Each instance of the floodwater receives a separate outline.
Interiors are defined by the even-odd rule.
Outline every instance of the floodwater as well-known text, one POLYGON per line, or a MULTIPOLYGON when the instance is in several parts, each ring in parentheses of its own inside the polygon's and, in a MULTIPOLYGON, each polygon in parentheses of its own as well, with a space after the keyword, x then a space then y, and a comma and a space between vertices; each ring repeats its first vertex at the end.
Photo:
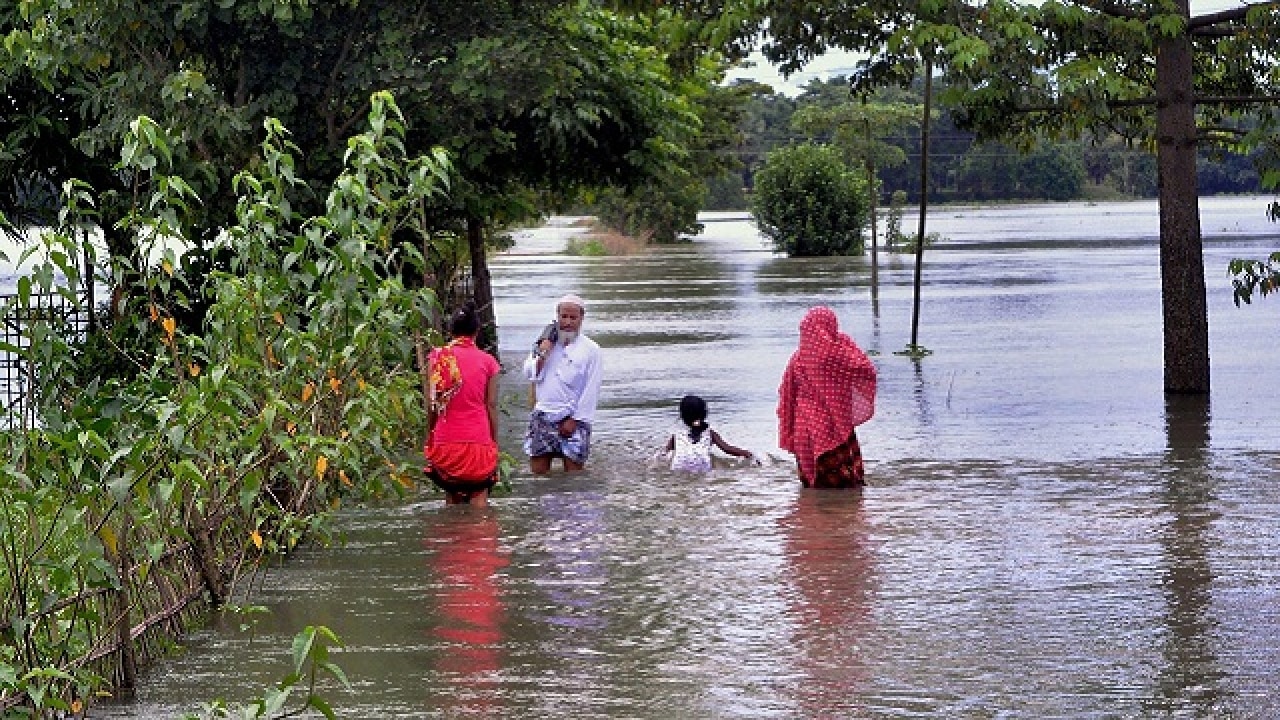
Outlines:
MULTIPOLYGON (((96 709, 99 717, 172 717, 214 697, 242 703, 289 671, 289 638, 306 624, 326 624, 347 643, 334 657, 355 686, 351 692, 326 684, 325 696, 341 718, 1272 718, 1280 714, 1280 297, 1235 308, 1225 264, 1233 256, 1262 257, 1280 247, 1280 228, 1264 220, 1262 199, 1206 200, 1203 207, 1214 388, 1211 402, 1164 399, 1155 203, 938 209, 928 229, 945 236, 927 250, 919 341, 933 353, 918 361, 897 354, 910 340, 913 257, 881 253, 874 283, 869 258, 788 259, 771 254, 749 222, 710 217, 704 235, 690 245, 620 259, 556 255, 576 229, 560 224, 521 233, 515 249, 492 259, 504 364, 515 369, 560 294, 576 291, 590 303, 584 329, 604 347, 607 374, 587 473, 536 478, 522 470, 488 511, 446 506, 430 495, 398 507, 345 511, 338 521, 345 545, 304 549, 268 574, 256 601, 272 609, 252 638, 227 623, 193 635, 183 653, 148 672, 136 702, 96 709), (776 387, 806 308, 826 303, 874 359, 881 373, 877 415, 859 430, 871 485, 864 493, 801 490, 790 461, 775 446, 776 387), (688 392, 708 399, 712 423, 726 439, 771 458, 762 468, 725 464, 706 477, 679 476, 650 461, 673 427, 678 398, 688 392)), ((505 376, 503 448, 518 454, 528 389, 513 371, 505 376)))

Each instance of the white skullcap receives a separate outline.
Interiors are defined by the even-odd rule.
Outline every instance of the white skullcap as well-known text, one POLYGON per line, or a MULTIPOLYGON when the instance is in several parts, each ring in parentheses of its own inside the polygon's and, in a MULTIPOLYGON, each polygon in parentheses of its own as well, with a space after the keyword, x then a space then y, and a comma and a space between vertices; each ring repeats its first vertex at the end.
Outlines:
POLYGON ((580 296, 573 294, 566 294, 559 299, 556 304, 556 308, 557 310, 563 305, 567 304, 576 306, 585 314, 586 306, 585 302, 580 296))

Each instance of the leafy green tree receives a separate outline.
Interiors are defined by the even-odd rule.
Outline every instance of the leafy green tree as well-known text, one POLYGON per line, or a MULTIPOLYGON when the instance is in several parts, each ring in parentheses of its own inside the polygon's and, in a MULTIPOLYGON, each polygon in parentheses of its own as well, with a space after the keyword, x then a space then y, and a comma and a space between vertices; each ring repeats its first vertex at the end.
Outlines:
POLYGON ((751 101, 747 104, 740 126, 740 136, 736 152, 742 163, 743 171, 742 185, 750 194, 755 183, 754 176, 763 164, 768 153, 777 148, 802 140, 804 136, 792 127, 791 119, 797 108, 797 102, 763 84, 747 81, 739 81, 734 87, 745 88, 750 92, 751 101))
POLYGON ((619 184, 608 188, 597 196, 593 210, 605 224, 627 234, 645 237, 655 242, 669 243, 701 231, 696 214, 704 206, 708 191, 708 180, 739 168, 742 164, 727 150, 737 143, 738 125, 750 93, 742 87, 721 87, 727 63, 720 55, 713 53, 693 58, 678 55, 671 38, 681 36, 672 29, 683 29, 696 24, 660 11, 652 22, 641 24, 645 37, 637 37, 638 44, 667 50, 667 70, 687 108, 688 120, 665 139, 672 149, 668 161, 653 164, 647 176, 634 183, 619 184))
POLYGON ((865 176, 872 253, 875 258, 878 197, 880 189, 878 168, 900 166, 906 162, 905 152, 898 146, 887 142, 883 139, 920 123, 920 107, 903 103, 871 103, 848 98, 847 87, 843 82, 838 85, 844 92, 845 97, 833 103, 803 105, 793 117, 793 125, 813 137, 822 138, 841 150, 848 161, 863 168, 865 176))
POLYGON ((963 155, 956 171, 957 197, 981 201, 1016 197, 1017 191, 1017 152, 1001 142, 977 143, 963 155))
POLYGON ((764 166, 757 174, 752 208, 756 223, 764 235, 771 240, 776 251, 795 257, 844 255, 862 252, 862 231, 869 215, 865 179, 845 163, 840 151, 830 146, 806 143, 775 150, 769 154, 764 166))
POLYGON ((1045 144, 1034 150, 1020 161, 1018 173, 1021 186, 1028 195, 1033 198, 1057 201, 1065 201, 1080 197, 1084 185, 1085 173, 1083 161, 1072 146, 1064 144, 1045 144))
POLYGON ((869 163, 874 168, 902 166, 906 161, 906 154, 901 146, 885 143, 882 138, 900 133, 919 124, 920 110, 919 106, 902 103, 865 102, 846 98, 843 102, 833 105, 802 104, 792 118, 793 126, 811 138, 832 144, 843 152, 849 162, 857 164, 869 163))
MULTIPOLYGON (((396 242, 414 245, 445 276, 457 256, 469 258, 479 305, 491 314, 485 248, 496 232, 593 187, 630 187, 685 167, 700 118, 653 39, 658 30, 649 15, 616 13, 587 0, 474 0, 407 3, 396 0, 357 0, 341 3, 241 0, 153 2, 125 0, 91 3, 33 0, 0 8, 0 90, 29 96, 1 125, 6 161, 29 175, 88 178, 99 193, 96 204, 114 256, 138 260, 132 237, 117 228, 132 196, 149 191, 150 178, 111 169, 131 120, 145 114, 176 138, 170 160, 201 201, 177 210, 176 224, 196 251, 212 246, 233 215, 235 197, 229 182, 235 169, 257 162, 262 120, 270 114, 290 128, 300 156, 286 201, 301 212, 323 208, 323 188, 342 168, 346 136, 364 123, 372 90, 388 89, 397 97, 409 128, 403 142, 412 154, 443 144, 452 157, 457 179, 447 200, 424 201, 416 225, 398 230, 396 242), (31 154, 43 142, 64 153, 49 159, 31 154)), ((447 283, 448 276, 417 281, 447 283)))
MULTIPOLYGON (((940 102, 961 109, 960 121, 983 137, 1030 138, 1039 135, 1079 134, 1106 127, 1150 143, 1156 150, 1159 177, 1162 293, 1164 326, 1165 391, 1172 393, 1207 393, 1209 389, 1208 327, 1196 180, 1196 147, 1201 138, 1197 124, 1210 125, 1250 104, 1275 102, 1280 82, 1275 74, 1280 30, 1280 2, 1258 2, 1193 18, 1188 1, 1099 3, 1088 0, 1027 4, 1008 1, 971 3, 954 0, 907 5, 879 0, 856 4, 840 0, 780 0, 763 6, 770 36, 764 51, 786 69, 795 70, 830 47, 869 53, 858 82, 874 85, 900 83, 926 66, 939 68, 947 82, 940 102)), ((1232 142, 1255 143, 1272 131, 1270 121, 1245 137, 1231 136, 1232 142)))

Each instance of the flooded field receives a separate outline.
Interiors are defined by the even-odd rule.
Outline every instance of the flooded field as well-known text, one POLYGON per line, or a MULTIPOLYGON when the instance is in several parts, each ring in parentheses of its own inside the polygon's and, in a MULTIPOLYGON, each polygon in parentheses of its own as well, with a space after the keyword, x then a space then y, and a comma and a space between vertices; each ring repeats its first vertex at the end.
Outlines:
POLYGON ((559 254, 575 227, 561 223, 520 234, 515 249, 491 259, 505 367, 503 449, 518 456, 528 390, 514 371, 560 294, 576 291, 589 302, 584 330, 605 348, 606 380, 587 473, 536 478, 521 470, 487 511, 445 506, 433 495, 396 507, 344 511, 338 520, 344 545, 305 549, 269 573, 257 600, 272 610, 252 639, 227 623, 193 635, 184 653, 147 673, 137 700, 96 709, 97 717, 174 717, 211 698, 245 701, 288 671, 289 638, 305 624, 327 624, 347 643, 335 656, 355 689, 328 688, 325 696, 343 718, 1271 718, 1280 712, 1280 401, 1280 297, 1234 307, 1226 262, 1280 250, 1280 228, 1266 221, 1257 198, 1206 200, 1203 209, 1213 368, 1211 400, 1166 402, 1163 388, 1155 203, 940 209, 928 229, 944 236, 927 251, 919 342, 933 352, 919 361, 898 355, 910 339, 912 257, 881 252, 874 276, 869 258, 789 259, 772 254, 748 221, 713 215, 695 243, 624 258, 584 258, 559 254), (878 415, 860 429, 870 486, 863 495, 802 490, 775 439, 776 388, 804 310, 828 304, 880 368, 878 415), (772 458, 760 469, 727 463, 705 478, 673 474, 650 460, 674 427, 678 398, 691 391, 709 400, 711 423, 727 440, 772 458))

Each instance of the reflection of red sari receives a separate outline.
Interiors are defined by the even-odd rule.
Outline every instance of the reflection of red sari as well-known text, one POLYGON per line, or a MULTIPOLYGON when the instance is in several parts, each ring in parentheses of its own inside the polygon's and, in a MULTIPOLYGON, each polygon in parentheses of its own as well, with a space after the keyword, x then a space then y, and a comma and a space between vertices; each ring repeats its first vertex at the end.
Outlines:
POLYGON ((454 686, 450 694, 469 710, 480 711, 492 708, 492 692, 485 691, 497 684, 494 676, 501 668, 502 623, 504 612, 496 574, 510 562, 507 553, 499 547, 499 525, 493 512, 445 513, 439 516, 439 525, 432 528, 427 542, 437 583, 438 621, 432 635, 443 642, 436 666, 437 671, 454 686))
POLYGON ((827 493, 801 490, 790 513, 780 521, 785 539, 785 555, 795 592, 787 594, 793 599, 789 612, 796 628, 793 642, 802 652, 801 666, 805 679, 798 697, 807 717, 831 716, 833 708, 850 709, 864 680, 864 660, 858 653, 872 627, 873 567, 861 494, 827 493))
POLYGON ((779 447, 796 455, 802 481, 806 486, 849 487, 862 485, 861 454, 853 429, 873 417, 876 388, 876 368, 852 339, 840 331, 835 313, 827 307, 815 307, 808 311, 800 324, 800 342, 787 365, 779 389, 779 447), (827 477, 833 469, 839 471, 837 479, 827 477), (821 462, 823 455, 838 451, 821 462))

